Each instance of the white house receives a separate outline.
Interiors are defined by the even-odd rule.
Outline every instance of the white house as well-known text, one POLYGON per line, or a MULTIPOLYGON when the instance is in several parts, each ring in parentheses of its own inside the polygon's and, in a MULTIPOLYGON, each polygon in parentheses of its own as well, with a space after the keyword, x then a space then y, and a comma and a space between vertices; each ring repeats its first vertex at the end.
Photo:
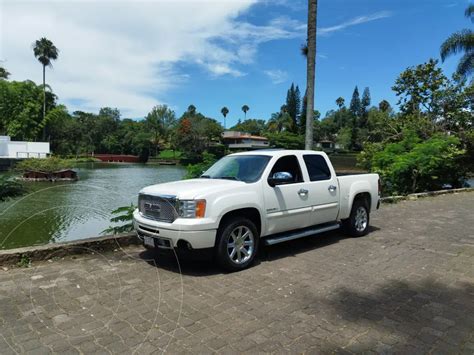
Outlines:
POLYGON ((228 145, 229 149, 260 149, 269 147, 269 143, 267 138, 259 136, 255 136, 245 132, 233 131, 225 131, 222 133, 222 137, 225 144, 228 145))
POLYGON ((15 141, 11 141, 10 136, 0 136, 0 158, 46 158, 50 153, 50 146, 49 142, 37 142, 15 141))

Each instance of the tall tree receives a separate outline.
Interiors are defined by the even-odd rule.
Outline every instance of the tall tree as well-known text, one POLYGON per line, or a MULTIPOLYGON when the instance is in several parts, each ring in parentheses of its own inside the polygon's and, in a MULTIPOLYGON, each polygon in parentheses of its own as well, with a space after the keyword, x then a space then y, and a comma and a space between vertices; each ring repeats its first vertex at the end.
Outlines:
POLYGON ((285 107, 286 105, 286 112, 289 114, 293 121, 293 126, 295 130, 298 126, 298 120, 300 112, 301 103, 300 92, 298 86, 295 87, 294 83, 292 83, 290 88, 287 92, 286 102, 285 107))
POLYGON ((400 107, 400 111, 405 114, 419 114, 425 110, 432 119, 436 119, 439 115, 442 108, 442 101, 439 93, 442 88, 446 86, 448 79, 443 73, 441 68, 438 67, 438 60, 431 59, 427 62, 414 67, 410 67, 400 74, 392 88, 395 92, 399 99, 397 103, 400 107))
POLYGON ((188 106, 187 111, 188 114, 193 116, 194 115, 196 114, 196 107, 192 104, 188 106))
POLYGON ((366 111, 369 106, 370 106, 371 102, 371 100, 370 91, 368 87, 366 87, 363 92, 361 103, 363 109, 366 111))
POLYGON ((224 130, 226 127, 226 117, 229 112, 229 109, 228 108, 224 106, 221 110, 221 112, 224 118, 224 130))
MULTIPOLYGON (((45 128, 44 123, 49 119, 43 120, 42 113, 43 99, 42 101, 43 89, 42 85, 37 85, 33 82, 28 80, 24 81, 12 81, 0 80, 0 135, 5 134, 10 136, 15 140, 34 140, 41 139, 45 128)), ((48 111, 55 107, 55 95, 48 91, 46 94, 46 100, 48 111)))
MULTIPOLYGON (((53 42, 44 37, 40 39, 35 41, 33 45, 33 49, 34 55, 37 59, 42 65, 43 69, 43 122, 46 118, 46 93, 45 70, 46 67, 52 67, 52 61, 57 59, 59 54, 59 50, 54 46, 53 42)), ((44 130, 43 139, 47 138, 44 135, 46 134, 44 130)))
POLYGON ((249 110, 249 106, 247 105, 243 105, 242 108, 241 108, 244 113, 245 117, 246 120, 246 114, 249 110))
POLYGON ((370 91, 368 87, 366 87, 363 92, 363 93, 361 101, 361 110, 359 123, 360 127, 365 127, 367 122, 368 114, 368 108, 370 107, 371 101, 370 91))
POLYGON ((343 97, 338 97, 336 100, 336 102, 337 106, 341 109, 343 106, 344 108, 345 101, 343 97))
MULTIPOLYGON (((465 78, 471 76, 474 72, 474 31, 470 29, 464 29, 454 33, 445 40, 442 44, 440 50, 441 59, 444 62, 447 57, 461 52, 463 55, 459 61, 456 71, 461 77, 465 78)), ((465 11, 465 16, 474 22, 474 4, 470 4, 465 11)))
POLYGON ((381 101, 380 100, 379 106, 379 110, 383 112, 386 112, 390 110, 391 108, 391 107, 390 103, 386 100, 385 99, 381 101))
POLYGON ((159 138, 161 134, 165 139, 169 140, 169 135, 172 129, 176 124, 176 120, 175 113, 166 105, 159 105, 154 107, 146 117, 145 121, 146 125, 154 134, 155 156, 158 155, 159 143, 159 138))
POLYGON ((350 104, 350 108, 349 109, 353 115, 357 117, 360 114, 361 110, 361 103, 358 87, 356 86, 353 92, 352 97, 350 104))
POLYGON ((3 79, 8 79, 8 78, 10 74, 5 68, 1 67, 0 68, 0 80, 3 79))
POLYGON ((249 133, 253 135, 261 135, 264 130, 265 130, 266 124, 265 120, 257 119, 248 119, 243 121, 239 120, 237 124, 233 127, 230 129, 233 130, 240 131, 249 133))
POLYGON ((358 87, 356 86, 353 93, 351 100, 349 109, 352 115, 352 119, 350 137, 350 148, 355 151, 357 144, 357 133, 358 119, 360 116, 362 108, 358 87))
POLYGON ((316 41, 317 19, 317 0, 308 0, 308 13, 307 36, 307 78, 306 99, 307 103, 306 110, 306 121, 305 144, 305 149, 311 150, 313 145, 313 123, 314 103, 315 81, 316 57, 316 41))

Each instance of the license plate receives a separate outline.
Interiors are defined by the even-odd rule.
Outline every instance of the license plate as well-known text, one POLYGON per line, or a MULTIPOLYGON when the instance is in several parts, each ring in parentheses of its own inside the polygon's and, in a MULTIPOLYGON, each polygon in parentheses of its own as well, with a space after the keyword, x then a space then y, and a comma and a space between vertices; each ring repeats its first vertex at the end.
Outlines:
POLYGON ((154 238, 150 237, 144 236, 144 244, 151 247, 155 247, 155 242, 154 238))

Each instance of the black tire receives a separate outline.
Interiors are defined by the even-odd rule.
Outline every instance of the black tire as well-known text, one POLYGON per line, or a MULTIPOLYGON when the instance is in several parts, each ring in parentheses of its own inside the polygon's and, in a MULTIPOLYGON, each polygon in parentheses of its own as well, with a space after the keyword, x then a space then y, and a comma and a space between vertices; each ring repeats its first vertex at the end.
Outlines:
POLYGON ((257 229, 254 223, 249 219, 242 217, 233 217, 223 222, 217 232, 217 239, 215 249, 215 253, 216 259, 220 266, 226 270, 231 272, 243 270, 251 265, 255 259, 258 251, 259 237, 257 229), (241 237, 237 243, 234 238, 237 236, 240 227, 242 227, 241 232, 242 237, 248 231, 250 232, 244 241, 241 237), (243 253, 244 248, 249 255, 249 258, 245 259, 247 256, 243 253), (229 243, 234 242, 234 248, 229 247, 229 243), (235 248, 235 252, 234 257, 231 258, 231 255, 235 248), (253 244, 249 246, 251 238, 253 240, 253 244), (238 261, 239 256, 240 254, 240 262, 238 261))
POLYGON ((343 228, 346 233, 354 237, 358 237, 363 236, 367 234, 369 229, 370 216, 368 204, 365 199, 355 199, 353 204, 349 218, 342 221, 343 228), (362 213, 361 210, 365 210, 366 222, 361 224, 361 220, 358 220, 358 213, 362 213))

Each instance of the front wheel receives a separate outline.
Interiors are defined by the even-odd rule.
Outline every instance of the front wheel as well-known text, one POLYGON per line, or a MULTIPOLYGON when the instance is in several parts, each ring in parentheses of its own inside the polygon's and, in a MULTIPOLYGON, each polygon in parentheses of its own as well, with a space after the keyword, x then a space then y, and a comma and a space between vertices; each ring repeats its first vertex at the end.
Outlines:
POLYGON ((365 200, 359 199, 354 201, 349 218, 342 221, 344 230, 349 234, 354 237, 364 236, 368 233, 369 225, 369 209, 365 200))
POLYGON ((236 217, 224 223, 218 231, 218 238, 216 246, 216 257, 219 264, 225 269, 229 271, 238 271, 247 268, 254 260, 258 250, 259 237, 255 224, 248 219, 241 217, 236 217))

